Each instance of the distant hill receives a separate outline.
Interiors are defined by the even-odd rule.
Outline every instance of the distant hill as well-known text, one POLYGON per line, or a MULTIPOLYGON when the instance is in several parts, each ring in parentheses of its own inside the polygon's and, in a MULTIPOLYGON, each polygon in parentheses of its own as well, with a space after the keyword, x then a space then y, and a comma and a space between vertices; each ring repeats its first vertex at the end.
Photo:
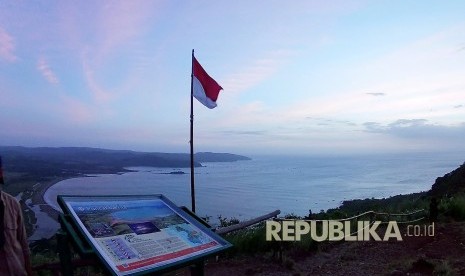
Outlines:
POLYGON ((231 162, 245 160, 251 160, 251 158, 244 156, 234 154, 226 153, 220 153, 204 152, 200 152, 195 154, 194 159, 195 160, 199 162, 231 162))
MULTIPOLYGON (((14 146, 0 146, 0 154, 3 158, 3 164, 6 171, 32 174, 37 175, 56 175, 63 176, 81 174, 104 173, 114 173, 127 171, 125 167, 143 166, 158 167, 166 167, 181 168, 190 167, 190 155, 186 153, 139 152, 127 150, 112 150, 96 148, 78 147, 40 147, 34 148, 14 146)), ((203 154, 196 155, 194 165, 198 167, 203 165, 199 162, 219 162, 243 160, 249 159, 247 157, 230 154, 225 154, 209 153, 206 158, 202 158, 203 154)))

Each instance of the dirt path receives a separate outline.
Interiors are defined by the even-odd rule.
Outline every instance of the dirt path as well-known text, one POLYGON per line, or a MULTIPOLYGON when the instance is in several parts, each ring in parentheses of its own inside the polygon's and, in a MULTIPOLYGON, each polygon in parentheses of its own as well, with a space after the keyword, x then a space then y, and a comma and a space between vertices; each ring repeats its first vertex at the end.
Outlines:
POLYGON ((440 223, 435 225, 435 233, 433 237, 426 236, 422 237, 406 237, 406 229, 401 229, 403 236, 403 241, 377 242, 373 241, 365 242, 344 242, 331 244, 327 243, 320 245, 320 249, 316 252, 292 258, 285 255, 285 260, 282 265, 270 258, 254 257, 221 260, 217 262, 209 262, 206 266, 206 275, 408 275, 465 275, 465 222, 455 223, 440 223))

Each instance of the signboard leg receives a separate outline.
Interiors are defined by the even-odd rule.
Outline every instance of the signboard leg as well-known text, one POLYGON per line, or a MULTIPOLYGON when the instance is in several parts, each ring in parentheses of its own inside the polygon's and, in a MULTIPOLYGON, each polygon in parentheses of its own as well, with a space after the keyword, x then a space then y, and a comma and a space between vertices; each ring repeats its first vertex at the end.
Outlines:
POLYGON ((57 249, 59 256, 62 274, 67 276, 69 275, 73 275, 73 270, 72 265, 71 254, 69 246, 69 242, 67 234, 63 231, 61 230, 57 232, 57 249))
POLYGON ((203 260, 197 263, 196 263, 190 267, 191 275, 192 276, 204 276, 204 262, 203 260))

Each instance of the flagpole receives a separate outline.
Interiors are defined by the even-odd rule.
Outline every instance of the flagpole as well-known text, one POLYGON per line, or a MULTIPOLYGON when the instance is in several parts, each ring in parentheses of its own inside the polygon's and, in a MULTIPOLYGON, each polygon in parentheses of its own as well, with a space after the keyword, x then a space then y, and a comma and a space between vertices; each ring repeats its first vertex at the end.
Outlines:
POLYGON ((194 49, 192 49, 192 53, 191 72, 191 100, 190 123, 190 155, 191 177, 191 201, 192 207, 191 209, 194 214, 195 212, 195 199, 194 178, 194 159, 193 138, 193 121, 194 117, 193 112, 193 78, 194 56, 194 49))

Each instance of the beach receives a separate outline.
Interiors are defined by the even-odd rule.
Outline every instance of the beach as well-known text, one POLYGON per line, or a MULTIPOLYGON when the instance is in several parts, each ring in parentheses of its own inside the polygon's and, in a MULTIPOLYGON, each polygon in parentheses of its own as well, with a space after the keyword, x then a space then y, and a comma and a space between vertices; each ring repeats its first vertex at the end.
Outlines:
POLYGON ((20 200, 34 213, 26 212, 25 219, 27 228, 31 229, 28 239, 30 241, 52 238, 53 236, 59 228, 58 218, 59 212, 46 203, 44 199, 46 191, 52 186, 67 178, 55 178, 55 179, 40 183, 35 184, 32 188, 32 196, 28 199, 25 195, 20 200))

